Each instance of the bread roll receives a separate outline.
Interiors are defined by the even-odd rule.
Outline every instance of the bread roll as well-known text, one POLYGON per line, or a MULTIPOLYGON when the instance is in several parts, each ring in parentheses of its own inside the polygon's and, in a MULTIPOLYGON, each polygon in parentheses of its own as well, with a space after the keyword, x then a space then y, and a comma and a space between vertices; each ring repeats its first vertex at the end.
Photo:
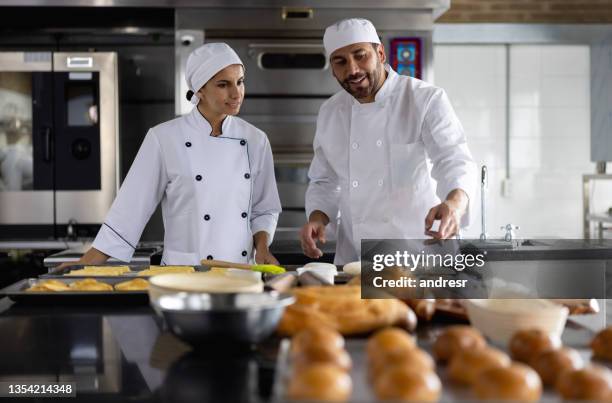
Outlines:
POLYGON ((534 356, 530 362, 530 366, 538 373, 541 378, 544 385, 547 386, 554 385, 556 382, 558 377, 565 371, 578 369, 583 366, 583 361, 577 350, 563 347, 555 350, 548 350, 534 356))
POLYGON ((592 365, 585 368, 563 372, 556 381, 556 389, 563 398, 567 400, 602 401, 612 402, 612 373, 609 369, 599 365, 592 365))
POLYGON ((323 348, 334 351, 339 350, 344 348, 345 342, 343 336, 337 331, 331 327, 322 325, 323 326, 309 327, 304 329, 296 334, 291 341, 291 350, 293 354, 299 353, 305 349, 313 346, 323 348))
POLYGON ((394 367, 385 372, 376 380, 374 389, 377 397, 382 400, 394 400, 426 402, 434 402, 439 400, 442 387, 440 380, 434 371, 420 371, 405 365, 394 367))
POLYGON ((431 372, 435 371, 435 363, 432 357, 426 352, 419 348, 411 348, 404 350, 394 350, 377 356, 370 361, 368 369, 368 376, 370 380, 375 383, 378 378, 384 373, 397 366, 405 366, 421 372, 431 372))
POLYGON ((347 351, 341 348, 339 349, 331 349, 325 346, 308 345, 310 346, 302 348, 299 353, 294 354, 293 359, 294 368, 299 369, 306 366, 310 366, 317 363, 330 364, 335 366, 345 371, 349 371, 352 365, 352 361, 347 351))
POLYGON ((350 376, 344 371, 333 365, 325 364, 313 364, 295 372, 290 380, 288 390, 288 398, 296 400, 343 402, 348 400, 352 391, 352 382, 350 376))
POLYGON ((402 351, 409 349, 416 348, 416 342, 414 338, 404 330, 394 327, 389 327, 378 331, 369 338, 366 347, 366 351, 369 359, 372 359, 386 353, 389 353, 395 350, 402 351))
POLYGON ((486 341, 480 332, 475 327, 464 325, 454 325, 449 327, 441 334, 436 339, 433 346, 433 354, 436 359, 441 362, 445 362, 451 359, 451 358, 457 351, 480 348, 486 346, 486 341))
POLYGON ((544 331, 539 329, 527 329, 523 330, 520 330, 513 335, 509 343, 509 348, 512 358, 525 363, 529 363, 533 357, 544 351, 557 349, 561 346, 561 342, 559 338, 544 331))
POLYGON ((608 360, 612 361, 612 327, 607 327, 599 332, 593 339, 590 345, 592 349, 593 353, 593 357, 604 360, 608 360))
POLYGON ((491 400, 505 400, 529 402, 537 401, 541 398, 542 390, 542 383, 537 373, 529 367, 520 363, 514 363, 509 366, 490 368, 482 371, 473 383, 473 391, 475 396, 480 399, 491 400))
POLYGON ((497 349, 489 347, 484 347, 480 348, 461 350, 454 354, 450 360, 449 367, 449 375, 452 380, 459 383, 471 385, 477 378, 481 372, 487 369, 497 367, 506 367, 510 365, 511 361, 507 354, 497 349))

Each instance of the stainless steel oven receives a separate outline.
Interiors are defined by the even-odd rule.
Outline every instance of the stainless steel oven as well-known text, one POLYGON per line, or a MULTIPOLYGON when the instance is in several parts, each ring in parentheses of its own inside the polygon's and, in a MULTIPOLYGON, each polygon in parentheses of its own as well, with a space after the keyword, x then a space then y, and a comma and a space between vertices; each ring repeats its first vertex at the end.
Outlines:
POLYGON ((333 76, 322 43, 323 32, 327 26, 340 19, 350 17, 366 17, 374 23, 385 46, 388 58, 400 73, 415 75, 425 80, 432 79, 431 61, 433 56, 432 39, 433 21, 449 7, 446 1, 426 0, 406 4, 383 0, 378 3, 354 7, 348 2, 310 2, 314 7, 277 7, 270 5, 253 8, 246 7, 224 8, 214 1, 207 1, 208 6, 196 9, 181 8, 176 11, 175 59, 177 96, 175 104, 177 114, 187 113, 192 106, 185 100, 184 67, 188 53, 205 42, 225 42, 234 48, 245 64, 246 76, 246 98, 239 116, 265 131, 271 142, 275 163, 276 176, 283 209, 279 222, 279 236, 285 232, 296 238, 298 229, 305 221, 304 196, 308 181, 307 172, 313 153, 312 147, 316 126, 317 113, 322 103, 341 88, 333 76))
POLYGON ((117 146, 118 118, 117 59, 116 53, 0 52, 0 225, 2 237, 55 237, 64 235, 68 228, 86 236, 95 234, 114 198, 117 187, 117 146))

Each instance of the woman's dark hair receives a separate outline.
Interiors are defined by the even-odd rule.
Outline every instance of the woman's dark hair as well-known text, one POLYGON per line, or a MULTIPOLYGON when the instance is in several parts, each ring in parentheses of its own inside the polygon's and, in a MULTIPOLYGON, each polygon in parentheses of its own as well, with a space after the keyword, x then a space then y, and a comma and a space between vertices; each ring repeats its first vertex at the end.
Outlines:
POLYGON ((186 94, 186 97, 188 101, 190 101, 194 94, 194 92, 190 90, 188 90, 186 94))

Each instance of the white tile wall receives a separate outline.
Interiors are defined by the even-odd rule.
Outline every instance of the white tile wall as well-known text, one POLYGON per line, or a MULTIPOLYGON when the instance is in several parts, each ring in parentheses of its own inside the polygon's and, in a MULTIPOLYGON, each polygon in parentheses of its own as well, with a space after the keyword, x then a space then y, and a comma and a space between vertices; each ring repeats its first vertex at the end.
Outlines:
MULTIPOLYGON (((511 45, 510 50, 510 175, 511 193, 502 195, 502 184, 506 175, 505 112, 506 51, 503 45, 436 45, 434 49, 434 64, 435 84, 446 89, 465 128, 472 153, 479 166, 485 163, 489 169, 489 181, 487 222, 489 235, 501 236, 500 226, 511 222, 521 226, 520 235, 524 237, 582 237, 582 207, 581 178, 583 173, 594 173, 594 164, 590 162, 590 59, 588 46, 576 45, 511 45)), ((472 225, 465 234, 468 238, 480 235, 480 200, 478 198, 472 225)), ((596 186, 597 200, 602 197, 612 204, 612 183, 596 186)), ((596 208, 603 208, 607 204, 600 201, 596 208)))

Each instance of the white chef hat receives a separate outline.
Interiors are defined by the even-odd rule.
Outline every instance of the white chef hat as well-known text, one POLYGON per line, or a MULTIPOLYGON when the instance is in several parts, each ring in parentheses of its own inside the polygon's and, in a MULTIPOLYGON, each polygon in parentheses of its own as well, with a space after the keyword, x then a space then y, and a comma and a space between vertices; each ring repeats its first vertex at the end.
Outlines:
POLYGON ((199 102, 199 98, 195 93, 205 85, 213 76, 226 67, 230 65, 237 64, 243 65, 242 61, 233 49, 228 45, 224 43, 207 43, 192 51, 187 60, 185 76, 188 88, 194 93, 191 97, 190 102, 195 105, 199 102))
POLYGON ((360 18, 351 18, 338 21, 326 29, 323 40, 325 49, 328 57, 337 49, 353 44, 364 42, 380 44, 381 43, 375 28, 369 20, 360 18))

